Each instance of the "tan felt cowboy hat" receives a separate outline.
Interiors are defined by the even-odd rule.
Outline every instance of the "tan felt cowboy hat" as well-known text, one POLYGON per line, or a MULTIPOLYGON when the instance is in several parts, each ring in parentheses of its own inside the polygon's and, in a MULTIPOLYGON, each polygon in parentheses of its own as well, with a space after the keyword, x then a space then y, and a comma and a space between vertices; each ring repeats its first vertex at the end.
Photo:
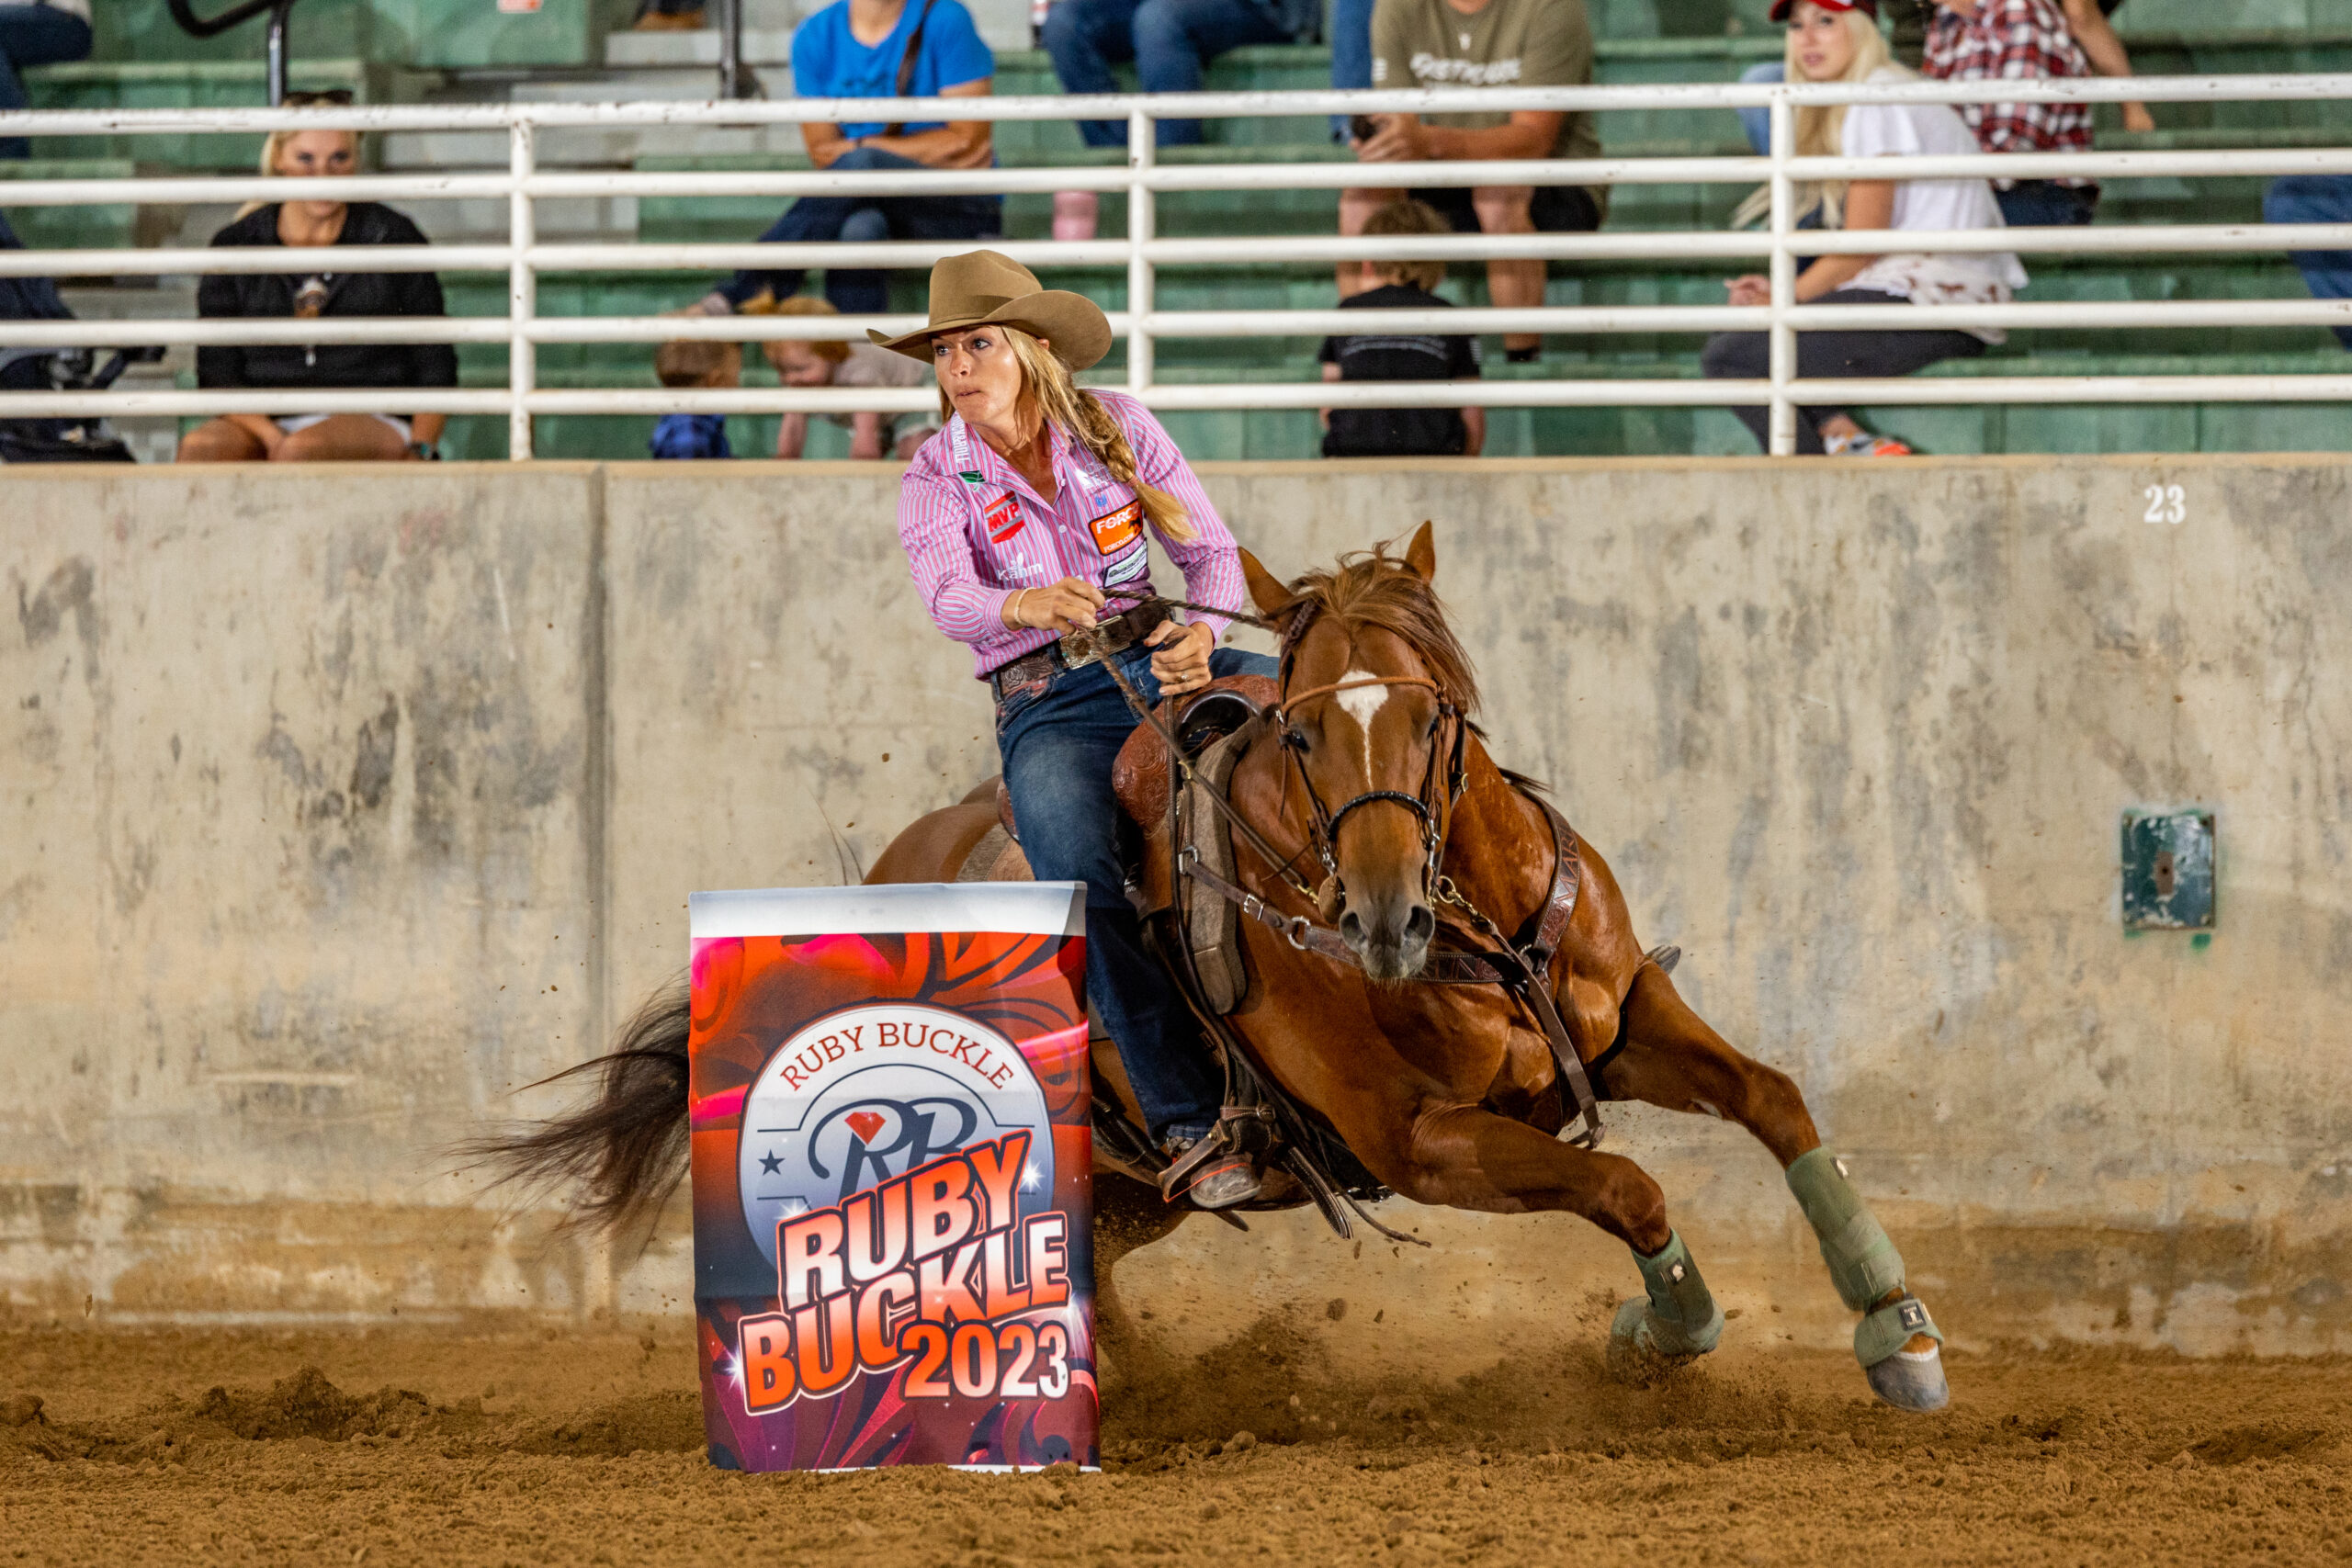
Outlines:
POLYGON ((986 324, 1012 326, 1049 341, 1053 354, 1074 371, 1084 370, 1102 359, 1113 344, 1113 332, 1103 312, 1091 299, 1075 292, 1043 289, 1033 273, 1000 253, 983 250, 943 259, 931 270, 929 320, 926 327, 893 338, 870 331, 868 336, 878 346, 927 362, 933 357, 928 341, 936 333, 986 324))

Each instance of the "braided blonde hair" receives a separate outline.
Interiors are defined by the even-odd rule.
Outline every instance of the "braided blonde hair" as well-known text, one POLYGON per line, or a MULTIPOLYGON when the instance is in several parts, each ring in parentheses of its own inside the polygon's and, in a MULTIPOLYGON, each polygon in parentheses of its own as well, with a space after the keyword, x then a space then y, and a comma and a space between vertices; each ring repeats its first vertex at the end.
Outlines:
MULTIPOLYGON (((1096 457, 1115 480, 1135 491, 1146 520, 1163 538, 1186 543, 1197 535, 1176 497, 1144 481, 1137 473, 1133 448, 1109 411, 1092 392, 1077 386, 1068 367, 1034 335, 1018 328, 1001 325, 995 329, 1003 334, 1023 371, 1023 387, 1016 407, 1024 442, 1033 438, 1043 422, 1058 424, 1096 457)), ((941 401, 943 421, 954 414, 953 407, 943 388, 941 401)))

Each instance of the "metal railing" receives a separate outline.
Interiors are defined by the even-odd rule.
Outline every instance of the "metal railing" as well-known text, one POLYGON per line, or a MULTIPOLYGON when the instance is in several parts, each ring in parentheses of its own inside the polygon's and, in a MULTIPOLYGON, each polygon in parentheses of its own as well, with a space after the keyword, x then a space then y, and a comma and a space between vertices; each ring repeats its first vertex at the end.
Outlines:
MULTIPOLYGON (((510 382, 500 389, 0 393, 0 417, 385 411, 507 415, 511 457, 529 458, 534 414, 832 412, 932 407, 925 389, 541 389, 536 376, 537 344, 860 338, 865 329, 905 332, 919 317, 547 317, 536 309, 539 276, 583 270, 924 268, 970 242, 833 244, 546 243, 537 238, 537 203, 559 197, 977 194, 1092 190, 1127 197, 1127 233, 1114 240, 995 243, 1031 267, 1124 265, 1128 303, 1109 318, 1128 346, 1125 388, 1156 410, 1454 406, 1769 406, 1770 451, 1793 453, 1798 405, 2352 400, 2352 376, 1994 376, 1894 379, 1798 379, 1794 334, 1804 328, 2132 328, 2352 324, 2352 301, 2304 299, 1818 307, 1793 298, 1800 255, 2008 251, 2032 255, 2352 249, 2352 225, 2159 225, 1950 231, 1799 230, 1798 184, 1828 179, 2200 177, 2352 173, 2352 147, 1857 159, 1792 156, 1794 113, 1801 105, 1847 103, 2303 101, 2352 98, 2352 75, 2251 76, 2042 82, 1738 85, 887 100, 458 106, 2 113, 0 135, 253 132, 285 128, 504 131, 510 151, 506 171, 292 179, 207 176, 0 181, 0 205, 12 207, 298 199, 507 199, 507 243, 368 250, 369 271, 504 270, 510 286, 504 318, 28 321, 5 328, 9 344, 506 343, 510 382), (1766 184, 1770 220, 1761 231, 1622 231, 1379 240, 1382 256, 1453 261, 1765 258, 1772 289, 1765 306, 1586 306, 1428 310, 1165 310, 1155 304, 1159 267, 1341 263, 1362 257, 1366 242, 1337 236, 1160 238, 1155 202, 1172 191, 1561 185, 1766 184), (1771 155, 1402 164, 1159 164, 1154 152, 1155 120, 1366 113, 1730 107, 1765 106, 1773 129, 1771 155), (1753 330, 1770 334, 1769 378, 1752 380, 1548 378, 1458 383, 1164 383, 1156 378, 1154 345, 1168 338, 1291 337, 1377 332, 1680 333, 1753 330), (996 121, 1125 118, 1130 131, 1126 165, 963 171, 551 172, 537 164, 541 130, 951 118, 996 121)), ((285 250, 0 251, 0 275, 94 276, 285 272, 285 250)))
POLYGON ((267 100, 273 107, 282 104, 287 95, 288 64, 288 41, 290 14, 296 0, 249 0, 209 19, 196 16, 188 0, 167 0, 169 12, 176 23, 190 36, 200 39, 217 36, 265 11, 270 16, 266 33, 266 75, 267 100))

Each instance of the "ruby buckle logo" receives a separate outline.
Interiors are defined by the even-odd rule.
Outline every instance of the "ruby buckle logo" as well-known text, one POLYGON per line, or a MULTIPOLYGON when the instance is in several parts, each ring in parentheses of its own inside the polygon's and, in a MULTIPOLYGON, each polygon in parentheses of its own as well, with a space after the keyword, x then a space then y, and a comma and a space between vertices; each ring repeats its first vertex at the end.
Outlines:
POLYGON ((778 1224, 811 1211, 828 1208, 971 1146, 1025 1132, 1025 1160, 1013 1179, 1023 1210, 1046 1208, 1055 1189, 1050 1117, 1042 1088, 1016 1046, 999 1032, 948 1010, 916 1003, 890 1002, 847 1009, 805 1026, 785 1040, 769 1058, 745 1100, 739 1157, 739 1183, 745 1224, 769 1263, 777 1261, 778 1224))

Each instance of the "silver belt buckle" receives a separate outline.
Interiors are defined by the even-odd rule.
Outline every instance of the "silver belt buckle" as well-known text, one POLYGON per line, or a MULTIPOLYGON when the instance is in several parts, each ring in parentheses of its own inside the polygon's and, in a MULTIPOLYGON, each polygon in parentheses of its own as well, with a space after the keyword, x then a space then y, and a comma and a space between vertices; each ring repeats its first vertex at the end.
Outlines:
POLYGON ((1065 632, 1059 636, 1059 645, 1065 668, 1073 670, 1082 668, 1099 661, 1101 656, 1097 649, 1096 639, 1086 637, 1072 632, 1065 632))

